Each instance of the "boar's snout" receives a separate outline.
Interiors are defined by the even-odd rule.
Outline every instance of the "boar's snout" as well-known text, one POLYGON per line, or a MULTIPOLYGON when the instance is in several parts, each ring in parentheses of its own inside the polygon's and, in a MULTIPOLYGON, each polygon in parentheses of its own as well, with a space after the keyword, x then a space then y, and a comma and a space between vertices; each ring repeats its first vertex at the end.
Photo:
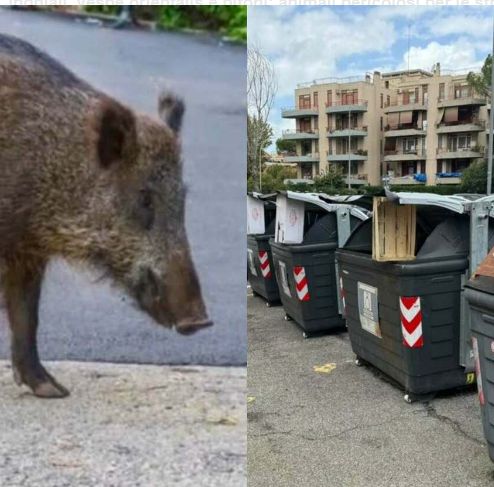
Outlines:
POLYGON ((202 329, 212 326, 213 322, 209 319, 203 299, 198 278, 190 257, 186 255, 177 255, 169 264, 167 268, 166 277, 162 277, 149 268, 142 269, 136 291, 136 296, 141 308, 147 312, 160 324, 170 328, 174 326, 176 331, 183 335, 190 335, 202 329))

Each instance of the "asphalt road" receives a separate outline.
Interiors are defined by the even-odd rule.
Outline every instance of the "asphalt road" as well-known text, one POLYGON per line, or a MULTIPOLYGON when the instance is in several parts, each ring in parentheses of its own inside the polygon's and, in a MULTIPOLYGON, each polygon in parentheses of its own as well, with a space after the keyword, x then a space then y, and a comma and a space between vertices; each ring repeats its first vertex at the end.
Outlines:
MULTIPOLYGON (((205 296, 215 327, 191 337, 183 337, 157 327, 148 317, 137 311, 123 294, 106 283, 95 283, 95 278, 82 270, 69 268, 64 262, 54 262, 48 273, 42 295, 40 340, 41 354, 44 359, 88 360, 145 363, 240 365, 246 363, 245 252, 245 196, 246 126, 245 107, 246 51, 244 47, 220 44, 217 40, 180 34, 122 30, 118 31, 38 13, 0 10, 0 32, 18 36, 45 50, 80 76, 138 111, 155 115, 158 93, 162 87, 170 87, 185 98, 187 108, 184 129, 185 178, 189 188, 187 208, 187 227, 205 296)), ((8 355, 8 326, 3 312, 0 318, 0 358, 8 355)))
POLYGON ((480 409, 475 391, 458 391, 441 395, 426 403, 405 404, 402 391, 387 381, 374 368, 356 367, 347 332, 303 340, 301 331, 294 323, 283 321, 284 312, 281 307, 267 309, 263 301, 250 295, 248 299, 248 471, 249 487, 328 487, 332 486, 365 487, 433 486, 438 487, 491 487, 494 479, 494 466, 489 459, 481 424, 480 409))
POLYGON ((65 400, 41 401, 13 385, 9 366, 0 360, 0 486, 5 487, 162 487, 172 485, 176 487, 246 487, 246 441, 245 368, 219 367, 132 365, 127 364, 49 363, 48 368, 72 390, 71 396, 65 400))

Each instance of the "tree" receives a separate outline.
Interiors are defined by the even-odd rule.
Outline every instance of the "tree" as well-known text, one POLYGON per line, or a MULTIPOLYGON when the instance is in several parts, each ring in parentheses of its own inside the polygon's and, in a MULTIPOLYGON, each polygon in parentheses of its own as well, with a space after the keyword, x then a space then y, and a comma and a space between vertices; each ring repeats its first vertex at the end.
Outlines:
POLYGON ((297 174, 296 168, 284 166, 280 164, 272 165, 263 170, 262 177, 263 191, 266 193, 274 192, 274 191, 286 189, 286 186, 283 180, 296 178, 297 174))
POLYGON ((485 96, 490 96, 491 79, 492 69, 492 56, 489 54, 486 58, 479 74, 473 72, 469 72, 467 76, 467 81, 470 86, 479 94, 485 96))
POLYGON ((335 165, 329 165, 326 171, 318 176, 315 177, 314 180, 313 190, 317 192, 329 193, 330 194, 342 189, 345 187, 345 183, 342 171, 340 167, 335 165))
MULTIPOLYGON (((262 164, 263 152, 265 148, 268 120, 271 111, 278 86, 277 79, 272 63, 264 56, 258 48, 251 46, 248 50, 247 62, 248 66, 247 88, 248 108, 248 113, 250 120, 248 135, 248 173, 251 177, 256 190, 262 191, 262 164)), ((272 133, 269 137, 269 144, 272 133)))
POLYGON ((461 191, 469 193, 477 193, 484 194, 486 193, 487 171, 487 164, 485 160, 479 160, 472 162, 469 167, 464 170, 462 174, 461 191))
POLYGON ((293 140, 289 140, 281 138, 276 139, 276 146, 278 154, 285 152, 295 153, 296 151, 296 142, 293 140))
POLYGON ((247 127, 247 173, 248 177, 252 178, 252 182, 255 190, 259 190, 259 170, 262 171, 263 163, 267 158, 267 155, 265 151, 271 143, 271 139, 273 134, 271 126, 267 123, 255 117, 248 114, 247 127))

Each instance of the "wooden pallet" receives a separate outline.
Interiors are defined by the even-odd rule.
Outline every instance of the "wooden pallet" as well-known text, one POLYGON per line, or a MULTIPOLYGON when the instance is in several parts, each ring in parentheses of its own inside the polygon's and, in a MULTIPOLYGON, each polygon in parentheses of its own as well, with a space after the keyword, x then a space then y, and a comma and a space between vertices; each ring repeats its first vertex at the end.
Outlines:
POLYGON ((391 201, 384 197, 375 197, 373 201, 373 253, 372 258, 377 261, 407 261, 415 259, 416 225, 416 206, 412 205, 400 205, 391 201))

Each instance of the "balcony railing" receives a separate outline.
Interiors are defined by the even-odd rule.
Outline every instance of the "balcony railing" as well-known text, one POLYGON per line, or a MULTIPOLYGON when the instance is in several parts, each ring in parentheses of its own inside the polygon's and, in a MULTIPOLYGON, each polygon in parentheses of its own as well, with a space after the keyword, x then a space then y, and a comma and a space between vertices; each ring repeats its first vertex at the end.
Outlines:
POLYGON ((304 130, 300 129, 287 129, 282 131, 283 136, 284 135, 290 135, 307 134, 318 135, 319 131, 318 129, 308 129, 304 130))
POLYGON ((442 122, 437 124, 438 127, 456 126, 459 125, 467 125, 467 124, 479 126, 480 128, 485 129, 486 125, 486 122, 477 118, 473 118, 469 119, 461 120, 449 122, 442 122))
POLYGON ((326 101, 325 104, 326 107, 349 106, 354 105, 360 105, 367 106, 368 102, 367 100, 359 99, 354 99, 350 98, 350 99, 334 101, 326 101))
POLYGON ((282 107, 281 111, 284 112, 284 111, 303 110, 318 110, 318 105, 308 104, 306 105, 298 106, 282 107))
POLYGON ((352 155, 367 156, 368 154, 367 150, 357 149, 350 150, 346 149, 334 149, 330 148, 327 152, 328 157, 329 156, 336 155, 352 155))
POLYGON ((358 131, 362 131, 367 132, 368 128, 367 126, 345 126, 335 125, 337 126, 333 126, 327 127, 327 131, 328 133, 332 133, 338 131, 353 130, 358 131))
POLYGON ((427 105, 427 101, 426 100, 422 100, 419 98, 410 98, 406 100, 402 98, 394 98, 396 99, 391 99, 388 103, 387 99, 384 103, 384 107, 404 106, 411 105, 421 105, 425 106, 427 105))
POLYGON ((414 155, 418 156, 425 157, 426 153, 425 149, 421 148, 414 148, 416 149, 398 150, 384 150, 384 154, 385 156, 398 155, 414 155))
POLYGON ((465 147, 438 147, 436 150, 436 154, 452 153, 456 152, 477 153, 481 154, 484 153, 485 148, 477 145, 473 145, 475 146, 465 147))
POLYGON ((394 126, 392 126, 388 124, 384 128, 385 131, 398 130, 412 130, 410 129, 418 130, 422 130, 424 129, 417 124, 401 124, 394 126))

